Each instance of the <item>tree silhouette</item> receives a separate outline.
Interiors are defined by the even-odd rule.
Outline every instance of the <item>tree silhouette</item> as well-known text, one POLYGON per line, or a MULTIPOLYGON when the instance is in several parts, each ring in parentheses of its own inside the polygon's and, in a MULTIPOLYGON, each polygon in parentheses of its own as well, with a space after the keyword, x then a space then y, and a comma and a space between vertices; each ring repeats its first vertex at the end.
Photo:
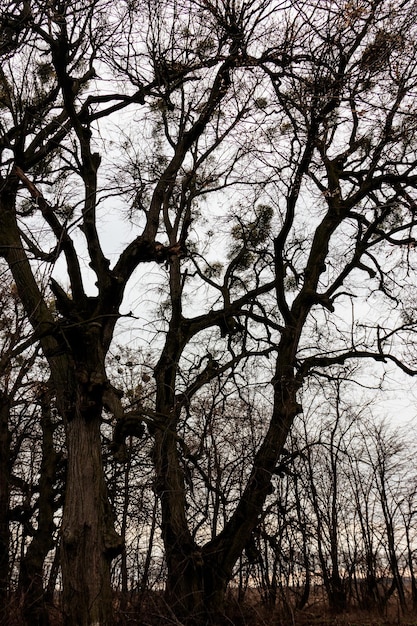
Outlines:
MULTIPOLYGON (((220 1, 109 3, 105 0, 78 2, 36 0, 6 5, 2 18, 0 89, 0 253, 10 268, 21 302, 49 366, 58 409, 65 424, 68 463, 62 529, 63 602, 66 624, 112 624, 110 563, 123 550, 123 541, 116 532, 103 467, 101 428, 104 408, 114 417, 116 449, 127 435, 141 435, 145 424, 152 439, 155 488, 160 500, 169 600, 176 615, 185 620, 217 619, 234 568, 257 526, 293 420, 301 410, 299 392, 310 376, 329 376, 348 361, 368 358, 382 367, 394 364, 410 375, 416 372, 409 348, 415 327, 414 300, 416 155, 413 98, 417 78, 413 2, 396 6, 377 0, 366 6, 350 1, 339 7, 318 2, 220 1), (227 408, 227 397, 244 400, 250 372, 257 389, 270 400, 270 411, 255 449, 248 450, 239 491, 213 534, 199 535, 188 512, 190 465, 203 477, 201 459, 190 449, 188 439, 206 441, 208 424, 195 422, 194 405, 214 382, 227 408), (106 359, 130 289, 141 304, 126 317, 151 315, 159 355, 153 368, 155 392, 153 405, 126 407, 107 371, 106 359), (131 221, 130 242, 107 251, 104 222, 107 212, 131 221), (147 283, 145 267, 154 269, 160 296, 147 283), (148 304, 160 297, 159 310, 148 304)), ((212 480, 206 480, 206 489, 214 494, 212 480)))

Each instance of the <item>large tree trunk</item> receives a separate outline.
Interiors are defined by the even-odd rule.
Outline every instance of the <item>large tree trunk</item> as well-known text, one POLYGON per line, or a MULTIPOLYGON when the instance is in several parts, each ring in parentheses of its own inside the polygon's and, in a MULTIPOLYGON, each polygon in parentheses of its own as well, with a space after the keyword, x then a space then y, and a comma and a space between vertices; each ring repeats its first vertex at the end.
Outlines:
POLYGON ((67 427, 68 462, 67 483, 62 528, 62 545, 61 562, 63 581, 63 604, 66 626, 112 626, 112 600, 110 580, 110 565, 112 558, 121 550, 121 542, 114 530, 104 477, 102 464, 100 434, 100 413, 87 419, 79 411, 67 427))
POLYGON ((115 532, 111 507, 108 496, 103 467, 100 432, 103 394, 107 381, 105 374, 100 325, 93 323, 68 335, 75 359, 75 401, 73 417, 68 417, 66 427, 68 458, 66 491, 62 525, 61 563, 63 580, 63 604, 66 626, 112 626, 112 594, 110 578, 110 562, 122 550, 123 542, 120 536, 115 532))

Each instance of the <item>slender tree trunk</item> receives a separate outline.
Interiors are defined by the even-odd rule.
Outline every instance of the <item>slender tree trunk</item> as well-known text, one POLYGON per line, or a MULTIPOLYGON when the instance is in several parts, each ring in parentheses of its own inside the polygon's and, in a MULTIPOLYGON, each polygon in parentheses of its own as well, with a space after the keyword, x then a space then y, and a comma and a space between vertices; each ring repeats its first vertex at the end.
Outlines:
POLYGON ((311 586, 310 560, 308 550, 309 541, 307 520, 305 516, 304 509, 301 504, 298 475, 295 471, 293 481, 294 481, 295 501, 297 516, 297 521, 302 537, 302 549, 303 565, 305 573, 305 579, 301 593, 298 597, 296 603, 296 608, 301 611, 306 605, 309 599, 311 586))
POLYGON ((417 580, 416 576, 413 562, 414 560, 413 555, 412 540, 410 536, 410 528, 412 519, 412 515, 410 511, 410 519, 407 520, 405 524, 405 529, 407 552, 407 565, 409 570, 411 593, 412 605, 412 609, 415 614, 417 611, 417 580))
MULTIPOLYGON (((132 439, 130 436, 129 447, 129 451, 124 471, 123 503, 121 525, 121 536, 125 546, 125 543, 130 495, 129 482, 131 466, 132 439)), ((128 570, 126 549, 123 549, 121 556, 121 561, 120 565, 121 575, 120 604, 120 610, 125 612, 128 606, 128 570)))
POLYGON ((53 605, 56 596, 57 586, 57 581, 60 569, 60 535, 57 542, 56 540, 55 544, 55 551, 52 563, 50 568, 49 577, 47 581, 45 592, 45 601, 53 605))
POLYGON ((0 608, 0 622, 2 621, 3 613, 6 609, 7 605, 7 595, 9 572, 9 516, 10 462, 10 443, 9 420, 9 413, 10 409, 8 397, 0 393, 0 608))
POLYGON ((162 531, 167 569, 166 599, 170 607, 178 618, 191 624, 198 623, 200 618, 204 619, 202 561, 201 553, 189 532, 185 514, 186 509, 185 500, 184 478, 179 465, 176 440, 174 436, 166 431, 155 433, 154 461, 157 472, 157 486, 161 501, 162 518, 163 522, 162 531))
MULTIPOLYGON (((290 383, 285 382, 285 389, 280 385, 276 385, 276 394, 280 399, 273 416, 267 434, 256 455, 252 471, 242 496, 234 513, 221 533, 204 547, 203 552, 213 571, 212 580, 216 582, 216 587, 224 586, 222 582, 224 578, 230 579, 235 564, 256 526, 266 498, 270 491, 270 486, 272 477, 287 436, 289 428, 299 408, 295 398, 296 388, 291 389, 290 383)), ((214 598, 221 589, 216 589, 212 591, 214 598)))
POLYGON ((162 531, 167 569, 166 598, 168 604, 176 616, 182 621, 188 624, 200 624, 205 620, 203 565, 201 551, 191 535, 188 525, 186 512, 187 508, 184 474, 179 457, 176 430, 179 416, 175 407, 175 397, 177 366, 185 341, 182 329, 181 296, 181 276, 178 258, 171 263, 170 283, 172 306, 172 317, 163 352, 155 369, 156 389, 156 410, 159 415, 165 416, 165 422, 155 429, 153 457, 156 479, 155 486, 161 502, 162 531))
POLYGON ((157 523, 157 511, 158 503, 156 499, 155 499, 152 512, 151 525, 149 531, 149 541, 144 564, 142 570, 142 574, 139 586, 139 606, 141 606, 144 597, 148 588, 149 575, 150 571, 152 555, 153 546, 157 523))
POLYGON ((50 410, 50 394, 46 393, 41 399, 42 405, 42 458, 40 475, 37 528, 34 536, 26 551, 25 555, 21 562, 19 585, 21 594, 23 598, 23 612, 27 626, 45 626, 49 625, 48 613, 45 606, 45 600, 43 574, 43 569, 45 558, 54 545, 54 535, 55 527, 53 519, 55 510, 54 501, 54 493, 56 478, 56 469, 58 458, 54 448, 53 439, 54 426, 52 422, 50 410))
POLYGON ((386 489, 386 477, 382 467, 380 470, 380 495, 382 508, 385 521, 386 530, 387 550, 392 577, 392 586, 397 589, 398 597, 402 612, 405 613, 406 609, 406 604, 404 586, 401 574, 399 568, 396 546, 394 521, 389 506, 389 500, 386 489))

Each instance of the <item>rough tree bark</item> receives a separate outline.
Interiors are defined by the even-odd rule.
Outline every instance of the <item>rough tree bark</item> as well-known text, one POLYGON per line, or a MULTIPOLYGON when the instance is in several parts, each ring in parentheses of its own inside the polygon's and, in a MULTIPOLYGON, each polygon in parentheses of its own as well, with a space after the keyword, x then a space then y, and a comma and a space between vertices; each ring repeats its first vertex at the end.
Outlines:
POLYGON ((71 330, 67 335, 74 347, 73 351, 76 383, 74 413, 67 421, 66 430, 68 455, 67 478, 67 488, 65 496, 65 514, 62 525, 62 566, 64 594, 63 600, 66 623, 72 626, 79 624, 111 624, 112 598, 110 579, 110 562, 123 548, 121 539, 114 529, 113 516, 108 498, 103 469, 100 429, 102 416, 102 396, 106 382, 101 337, 101 325, 93 322, 71 330))

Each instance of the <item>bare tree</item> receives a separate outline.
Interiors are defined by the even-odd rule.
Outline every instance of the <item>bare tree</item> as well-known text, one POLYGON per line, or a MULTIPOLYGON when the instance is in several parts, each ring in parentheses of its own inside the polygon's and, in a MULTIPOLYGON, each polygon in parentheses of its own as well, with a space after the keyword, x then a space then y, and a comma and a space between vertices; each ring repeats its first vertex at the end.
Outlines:
MULTIPOLYGON (((416 52, 409 29, 413 29, 414 4, 410 3, 398 16, 391 6, 378 1, 368 7, 352 6, 347 13, 318 3, 293 3, 288 13, 277 11, 272 18, 282 19, 273 46, 260 53, 258 44, 252 48, 243 28, 249 8, 233 13, 232 5, 223 4, 224 13, 235 20, 236 32, 240 32, 239 57, 259 79, 251 100, 257 144, 234 165, 234 171, 254 172, 254 186, 241 184, 247 195, 231 213, 232 225, 229 252, 222 269, 194 255, 195 269, 212 293, 209 306, 203 314, 187 318, 184 307, 196 276, 177 258, 169 265, 171 309, 163 352, 155 372, 157 387, 156 412, 164 416, 170 430, 155 429, 155 465, 161 499, 170 598, 179 605, 179 614, 217 612, 235 564, 255 528, 270 489, 271 479, 295 416, 302 410, 297 395, 310 374, 327 376, 326 369, 368 357, 381 364, 393 363, 411 375, 416 373, 406 344, 413 338, 415 319, 401 290, 414 288, 409 278, 414 271, 415 185, 414 117, 410 115, 411 95, 416 84, 416 52), (243 492, 218 535, 201 546, 195 542, 186 514, 187 487, 177 438, 183 413, 202 385, 245 362, 249 368, 252 357, 262 358, 273 351, 277 358, 271 384, 273 403, 268 427, 252 461, 243 492), (188 383, 182 369, 192 361, 198 371, 188 383), (198 355, 190 356, 189 351, 196 336, 201 338, 198 355), (366 312, 354 303, 358 300, 370 307, 366 312), (262 100, 258 96, 259 84, 264 87, 262 100), (205 357, 201 355, 202 345, 208 345, 205 357), (214 328, 225 341, 219 344, 214 328)), ((232 73, 232 82, 237 85, 240 74, 232 73)), ((210 9, 217 15, 218 4, 210 9)))
POLYGON ((24 431, 25 426, 19 423, 19 415, 26 407, 31 386, 29 382, 32 368, 38 352, 33 346, 26 317, 21 308, 16 291, 4 266, 2 270, 3 286, 1 290, 0 335, 0 403, 1 410, 0 433, 0 461, 1 465, 0 496, 0 587, 2 606, 6 612, 10 577, 10 562, 9 558, 10 536, 9 525, 11 513, 11 485, 13 481, 13 474, 20 447, 25 436, 24 431), (14 435, 15 431, 19 431, 19 436, 14 435))
POLYGON ((101 427, 104 407, 114 416, 116 443, 147 428, 153 440, 154 485, 160 500, 169 603, 180 619, 215 620, 237 562, 258 524, 293 420, 301 410, 299 392, 310 375, 323 376, 349 361, 370 358, 382 369, 393 364, 414 375, 413 357, 408 352, 416 321, 410 303, 414 298, 416 151, 412 96, 416 86, 415 7, 411 0, 396 8, 384 0, 335 6, 321 2, 217 1, 110 3, 105 0, 72 3, 35 1, 7 4, 2 20, 0 91, 1 112, 0 251, 12 273, 21 300, 50 367, 51 379, 66 429, 68 468, 62 531, 62 559, 64 610, 68 624, 112 624, 110 563, 124 548, 115 527, 103 467, 101 427), (241 486, 229 492, 222 520, 216 515, 204 526, 189 505, 193 486, 189 466, 213 495, 216 479, 227 464, 228 447, 213 444, 216 471, 208 478, 200 459, 190 448, 190 438, 207 454, 208 428, 195 418, 195 404, 214 381, 225 399, 247 401, 245 386, 252 383, 269 404, 271 413, 239 466, 241 486), (155 394, 153 406, 139 404, 129 414, 106 370, 106 359, 130 284, 129 299, 138 298, 128 317, 151 318, 158 357, 154 368, 155 394), (135 234, 128 245, 116 242, 108 252, 103 219, 112 211, 129 219, 135 234), (138 266, 157 267, 155 282, 163 294, 158 311, 147 305, 158 296, 138 266))
MULTIPOLYGON (((222 140, 222 134, 211 121, 214 115, 220 120, 219 107, 230 89, 230 73, 237 65, 238 50, 233 24, 197 5, 190 5, 201 30, 197 49, 187 47, 192 35, 177 34, 171 25, 173 16, 189 22, 190 16, 174 4, 141 6, 137 10, 127 3, 111 9, 108 2, 70 3, 34 2, 7 5, 2 16, 3 34, 1 82, 1 146, 2 154, 0 251, 10 268, 20 297, 50 367, 58 408, 65 422, 68 453, 67 481, 62 529, 62 571, 64 587, 64 610, 68 624, 111 624, 110 562, 122 549, 122 541, 115 531, 102 466, 100 431, 103 404, 120 419, 124 411, 106 374, 105 362, 127 282, 138 265, 145 262, 167 263, 183 254, 191 220, 191 190, 201 161, 196 160, 195 145, 205 134, 207 143, 204 161, 222 140), (143 106, 147 97, 149 110, 157 110, 171 148, 169 156, 159 155, 141 175, 150 175, 142 198, 138 192, 135 198, 139 208, 145 204, 141 232, 120 254, 112 269, 101 244, 97 215, 100 202, 109 192, 110 182, 98 178, 102 157, 95 149, 100 137, 100 122, 130 106, 143 106), (80 224, 90 265, 97 282, 96 296, 87 295, 75 229, 80 224), (180 189, 177 183, 184 178, 183 199, 172 225, 169 218, 165 218, 166 245, 157 242, 160 218, 180 189), (35 266, 43 263, 49 277, 59 258, 65 258, 68 289, 51 277, 49 283, 43 282, 35 266), (127 81, 130 88, 103 93, 100 89, 99 71, 110 81, 109 65, 127 81), (170 137, 168 120, 176 91, 184 101, 181 114, 174 119, 179 128, 170 137), (140 31, 140 52, 134 49, 136 32, 140 31), (190 86, 202 78, 198 93, 190 86), (32 230, 34 217, 42 230, 32 230), (147 61, 136 66, 137 54, 147 61), (185 161, 195 160, 190 170, 185 161), (119 57, 113 53, 121 45, 119 57)), ((222 132, 226 135, 236 122, 231 121, 222 132)), ((123 188, 116 192, 123 198, 123 188)))

